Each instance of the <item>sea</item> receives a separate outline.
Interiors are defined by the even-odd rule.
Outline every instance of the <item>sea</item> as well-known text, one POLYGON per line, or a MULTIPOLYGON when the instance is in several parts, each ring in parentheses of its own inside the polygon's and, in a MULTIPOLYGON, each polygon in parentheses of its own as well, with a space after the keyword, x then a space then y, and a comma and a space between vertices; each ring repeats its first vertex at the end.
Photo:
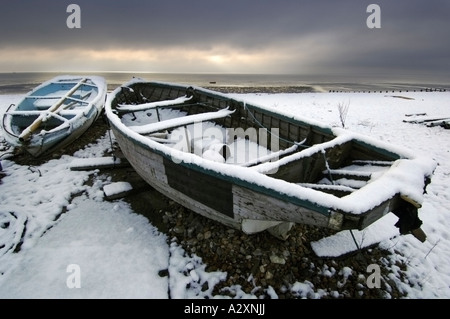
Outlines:
POLYGON ((66 73, 54 72, 15 72, 13 73, 0 73, 0 95, 19 94, 25 94, 38 85, 58 75, 92 75, 105 77, 109 92, 134 78, 140 78, 151 81, 169 82, 218 89, 226 88, 235 92, 271 92, 276 91, 297 93, 302 92, 355 92, 400 91, 450 91, 450 79, 440 79, 430 76, 426 77, 409 75, 396 77, 379 75, 371 76, 308 75, 286 74, 213 74, 205 73, 199 74, 171 73, 93 72, 86 73, 70 72, 66 73))

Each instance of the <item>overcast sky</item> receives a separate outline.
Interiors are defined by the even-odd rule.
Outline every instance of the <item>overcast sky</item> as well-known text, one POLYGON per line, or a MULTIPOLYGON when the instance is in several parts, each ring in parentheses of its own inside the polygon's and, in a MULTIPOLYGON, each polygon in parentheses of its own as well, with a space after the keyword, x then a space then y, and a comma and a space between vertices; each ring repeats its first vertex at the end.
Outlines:
POLYGON ((130 0, 123 1, 101 0, 23 0, 1 1, 0 18, 0 72, 21 71, 124 71, 194 73, 291 73, 297 74, 384 73, 424 74, 449 77, 450 71, 450 0, 444 0, 343 0, 321 0, 315 1, 285 0, 130 0), (371 3, 380 5, 381 28, 369 28, 366 22, 371 13, 366 10, 371 3), (66 21, 74 13, 66 11, 70 3, 79 4, 81 28, 69 28, 66 21))

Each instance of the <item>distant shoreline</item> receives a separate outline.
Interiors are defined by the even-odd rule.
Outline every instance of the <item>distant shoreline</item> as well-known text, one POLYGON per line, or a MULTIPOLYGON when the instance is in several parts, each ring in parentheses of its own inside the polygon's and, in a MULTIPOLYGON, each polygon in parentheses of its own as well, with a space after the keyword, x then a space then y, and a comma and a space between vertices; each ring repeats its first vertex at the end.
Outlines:
MULTIPOLYGON (((329 89, 328 91, 316 89, 314 86, 204 86, 204 88, 215 91, 228 94, 250 94, 254 93, 267 94, 273 94, 288 93, 292 94, 301 93, 401 93, 424 92, 448 92, 449 90, 445 88, 427 88, 397 89, 394 88, 373 90, 352 90, 348 89, 344 90, 337 90, 329 89)), ((35 88, 36 84, 29 84, 17 85, 11 84, 13 85, 6 85, 0 86, 0 95, 21 95, 29 92, 35 88)), ((119 84, 108 84, 108 91, 111 91, 121 85, 119 84)))
MULTIPOLYGON (((386 93, 399 92, 415 92, 450 91, 450 80, 445 80, 409 77, 397 79, 379 76, 375 77, 362 76, 358 77, 325 75, 321 76, 261 74, 175 74, 153 73, 127 73, 95 72, 94 75, 104 77, 108 86, 108 91, 112 91, 135 77, 142 77, 150 81, 170 82, 201 87, 225 93, 311 93, 358 92, 365 93, 382 92, 386 93)), ((34 73, 0 73, 0 95, 25 94, 29 92, 38 85, 62 73, 36 72, 34 73)))
POLYGON ((268 93, 272 94, 283 93, 401 93, 424 92, 447 92, 448 90, 444 88, 434 88, 412 89, 400 89, 394 90, 390 89, 372 90, 335 90, 321 91, 317 90, 312 87, 300 86, 276 86, 254 87, 233 87, 229 86, 225 87, 217 86, 219 87, 206 87, 204 88, 224 93, 248 94, 255 93, 268 93))

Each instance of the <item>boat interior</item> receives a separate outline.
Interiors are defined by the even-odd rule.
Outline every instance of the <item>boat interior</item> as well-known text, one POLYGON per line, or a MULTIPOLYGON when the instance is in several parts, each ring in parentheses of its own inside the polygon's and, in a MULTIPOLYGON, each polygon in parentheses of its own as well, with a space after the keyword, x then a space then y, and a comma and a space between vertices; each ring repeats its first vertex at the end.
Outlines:
POLYGON ((151 139, 160 143, 231 165, 241 165, 278 179, 308 187, 340 197, 346 196, 365 185, 388 169, 401 156, 356 139, 339 139, 330 128, 315 125, 237 100, 206 90, 199 91, 193 88, 167 86, 156 83, 152 85, 137 83, 129 87, 121 87, 121 93, 117 95, 111 105, 124 124, 151 139))
POLYGON ((83 111, 98 94, 98 88, 92 83, 86 82, 78 86, 76 90, 68 96, 67 92, 80 82, 76 81, 65 81, 63 82, 55 82, 43 87, 28 95, 16 106, 10 105, 3 118, 3 126, 10 134, 19 136, 21 132, 34 123, 38 118, 42 118, 42 123, 39 128, 39 131, 48 131, 69 121, 83 111), (49 112, 49 109, 58 104, 58 111, 49 112), (11 125, 5 125, 8 121, 11 125))

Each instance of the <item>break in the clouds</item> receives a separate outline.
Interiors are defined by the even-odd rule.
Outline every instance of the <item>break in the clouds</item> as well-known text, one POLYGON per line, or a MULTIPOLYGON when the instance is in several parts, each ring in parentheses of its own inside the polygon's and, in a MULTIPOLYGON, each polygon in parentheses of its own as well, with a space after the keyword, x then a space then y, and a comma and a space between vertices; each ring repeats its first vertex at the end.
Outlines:
POLYGON ((350 0, 340 1, 260 0, 189 0, 154 0, 150 1, 134 0, 122 1, 88 0, 57 1, 51 0, 19 0, 2 3, 0 14, 1 39, 0 44, 0 71, 82 71, 202 72, 253 73, 296 73, 305 74, 324 73, 395 72, 449 75, 450 42, 448 38, 450 2, 446 0, 421 1, 417 0, 373 1, 350 0), (381 9, 380 29, 369 29, 366 22, 370 14, 366 10, 370 3, 378 4, 381 9), (81 28, 69 29, 66 22, 70 14, 66 10, 70 3, 79 4, 81 28))

